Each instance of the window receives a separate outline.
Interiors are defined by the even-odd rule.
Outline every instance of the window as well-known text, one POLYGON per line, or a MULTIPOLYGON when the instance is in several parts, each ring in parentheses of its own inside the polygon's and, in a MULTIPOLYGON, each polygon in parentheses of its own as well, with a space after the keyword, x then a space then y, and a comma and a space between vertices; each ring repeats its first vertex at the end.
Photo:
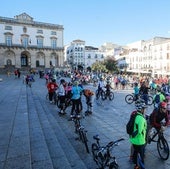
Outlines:
POLYGON ((21 66, 27 66, 28 62, 27 64, 27 56, 25 55, 21 55, 21 66))
POLYGON ((36 67, 39 67, 40 65, 40 64, 39 60, 36 60, 36 67))
POLYGON ((88 56, 88 59, 92 58, 91 57, 90 53, 88 56))
POLYGON ((6 37, 6 45, 8 46, 12 46, 12 36, 10 35, 6 35, 5 39, 6 37))
POLYGON ((56 49, 57 45, 57 40, 55 39, 51 39, 51 47, 54 49, 56 49))
POLYGON ((43 30, 37 30, 37 33, 42 34, 43 34, 43 30))
POLYGON ((38 38, 37 41, 37 47, 42 48, 43 46, 43 38, 38 38))
POLYGON ((97 54, 95 54, 95 58, 98 58, 97 54))
POLYGON ((51 31, 51 35, 57 35, 56 31, 51 31))
POLYGON ((12 26, 5 26, 5 30, 12 30, 12 26))
POLYGON ((6 64, 9 65, 7 66, 12 65, 12 60, 10 59, 9 58, 6 62, 6 64))
POLYGON ((26 48, 28 47, 28 37, 22 37, 21 41, 23 46, 26 48))

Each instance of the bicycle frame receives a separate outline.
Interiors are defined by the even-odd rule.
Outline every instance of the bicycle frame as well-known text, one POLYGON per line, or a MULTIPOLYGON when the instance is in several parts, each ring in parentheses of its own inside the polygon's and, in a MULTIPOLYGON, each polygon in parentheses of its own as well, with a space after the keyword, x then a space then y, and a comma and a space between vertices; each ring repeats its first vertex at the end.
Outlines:
POLYGON ((109 167, 111 169, 116 169, 118 168, 118 164, 116 160, 116 157, 111 155, 111 149, 115 146, 117 146, 120 141, 124 140, 123 138, 119 139, 118 140, 109 142, 106 146, 101 146, 100 143, 100 139, 98 135, 92 137, 96 140, 96 141, 97 142, 92 144, 92 149, 93 159, 100 168, 103 169, 107 167, 109 167))
POLYGON ((82 141, 84 143, 87 153, 89 153, 89 150, 87 142, 88 142, 87 136, 87 132, 83 126, 82 126, 80 122, 80 119, 77 115, 73 117, 72 120, 74 121, 75 127, 75 133, 79 135, 80 136, 76 139, 82 141))
POLYGON ((162 130, 157 130, 157 132, 153 134, 154 135, 150 138, 148 143, 153 142, 157 142, 157 150, 159 155, 162 160, 167 160, 169 157, 169 146, 167 140, 165 138, 162 130), (158 138, 156 141, 155 139, 157 135, 158 137, 158 138))

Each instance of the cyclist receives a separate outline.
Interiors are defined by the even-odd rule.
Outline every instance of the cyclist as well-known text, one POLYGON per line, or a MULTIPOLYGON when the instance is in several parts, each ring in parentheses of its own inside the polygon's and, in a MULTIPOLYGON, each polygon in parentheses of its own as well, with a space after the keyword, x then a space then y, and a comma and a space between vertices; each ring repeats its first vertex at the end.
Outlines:
POLYGON ((110 80, 108 79, 107 79, 105 87, 106 89, 106 95, 109 96, 110 94, 111 89, 112 89, 110 80))
POLYGON ((72 106, 70 118, 71 118, 75 115, 73 114, 76 109, 76 113, 79 115, 80 114, 81 100, 81 93, 83 92, 83 88, 79 86, 79 82, 77 81, 76 80, 73 84, 72 91, 71 89, 72 96, 71 100, 72 98, 72 106))
POLYGON ((150 124, 150 127, 154 127, 158 132, 160 130, 162 126, 161 124, 163 120, 165 120, 165 124, 163 125, 168 126, 169 119, 168 118, 167 103, 165 102, 161 102, 158 108, 159 109, 154 109, 150 116, 149 120, 150 124))
MULTIPOLYGON (((144 152, 146 141, 146 137, 147 123, 145 118, 144 115, 146 107, 147 107, 144 101, 139 102, 136 106, 137 114, 137 115, 135 119, 134 126, 134 132, 137 131, 138 131, 136 135, 132 137, 131 135, 130 137, 130 141, 132 144, 134 152, 133 153, 133 159, 134 165, 135 163, 134 169, 139 169, 139 167, 137 163, 137 158, 138 154, 140 154, 141 160, 141 161, 144 165, 144 152)), ((143 169, 142 167, 141 169, 143 169)))
POLYGON ((165 96, 163 95, 160 88, 157 88, 156 93, 153 98, 154 107, 157 108, 158 108, 160 103, 166 100, 165 96))
POLYGON ((105 82, 103 81, 103 77, 101 77, 98 83, 98 86, 97 95, 102 91, 105 86, 105 82))
POLYGON ((147 82, 143 81, 145 82, 142 82, 142 84, 140 88, 139 92, 142 96, 142 99, 146 100, 145 101, 146 106, 148 103, 148 95, 150 87, 149 88, 147 82))
POLYGON ((134 83, 134 91, 135 101, 138 100, 139 90, 138 83, 134 83))
POLYGON ((47 84, 47 87, 49 95, 49 99, 50 103, 52 103, 52 99, 54 95, 56 90, 57 90, 58 86, 56 83, 56 81, 57 80, 53 79, 47 84))

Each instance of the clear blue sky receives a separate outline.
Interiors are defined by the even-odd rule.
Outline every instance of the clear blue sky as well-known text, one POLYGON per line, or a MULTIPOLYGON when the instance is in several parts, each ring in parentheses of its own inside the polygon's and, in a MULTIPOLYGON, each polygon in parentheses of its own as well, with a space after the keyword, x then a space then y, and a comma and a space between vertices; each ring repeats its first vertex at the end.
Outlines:
POLYGON ((25 12, 29 15, 34 18, 34 21, 45 22, 49 23, 60 24, 64 26, 64 43, 65 45, 76 39, 80 39, 85 41, 87 45, 97 47, 101 45, 106 42, 110 42, 121 45, 127 45, 125 44, 141 40, 147 40, 152 38, 156 36, 166 37, 170 37, 170 0, 0 0, 1 3, 0 16, 8 17, 12 18, 15 16, 25 12))

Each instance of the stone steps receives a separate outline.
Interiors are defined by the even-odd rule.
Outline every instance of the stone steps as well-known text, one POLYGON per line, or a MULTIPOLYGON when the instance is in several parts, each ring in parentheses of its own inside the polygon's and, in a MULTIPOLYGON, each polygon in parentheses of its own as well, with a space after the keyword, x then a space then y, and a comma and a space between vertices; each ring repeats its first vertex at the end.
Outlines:
POLYGON ((30 115, 33 119, 32 119, 35 124, 30 125, 30 138, 34 138, 32 142, 33 146, 31 146, 31 153, 33 150, 32 156, 38 154, 36 155, 41 157, 40 158, 36 160, 33 161, 33 168, 37 168, 40 164, 40 168, 44 167, 42 165, 46 164, 47 166, 44 168, 52 168, 67 169, 71 168, 76 169, 87 169, 83 161, 82 161, 77 153, 60 126, 57 122, 55 118, 51 114, 47 105, 42 102, 38 96, 34 92, 31 88, 28 88, 28 98, 30 97, 29 101, 30 103, 29 107, 33 106, 33 110, 31 110, 30 115), (37 128, 39 133, 38 138, 36 136, 34 132, 31 133, 31 130, 36 130, 33 128, 37 128), (41 146, 37 144, 38 139, 41 142, 41 146), (38 152, 32 149, 32 148, 36 148, 37 147, 38 152), (37 127, 38 120, 39 122, 38 126, 37 127), (41 155, 45 154, 43 157, 41 155), (34 122, 37 121, 36 123, 34 122))

